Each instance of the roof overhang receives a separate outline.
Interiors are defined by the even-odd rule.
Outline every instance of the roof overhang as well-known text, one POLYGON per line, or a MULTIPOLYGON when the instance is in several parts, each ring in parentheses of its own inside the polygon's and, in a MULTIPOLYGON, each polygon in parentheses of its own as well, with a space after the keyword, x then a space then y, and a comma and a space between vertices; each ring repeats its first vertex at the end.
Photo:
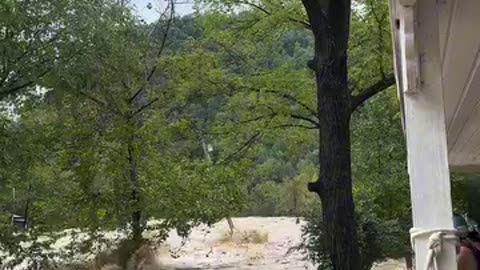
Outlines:
MULTIPOLYGON (((415 95, 422 83, 421 65, 423 60, 417 49, 417 35, 425 35, 430 38, 437 39, 440 46, 440 53, 443 87, 443 92, 450 168, 455 171, 470 172, 480 172, 480 33, 474 28, 480 24, 480 0, 436 1, 437 12, 438 16, 432 16, 432 20, 437 20, 439 33, 420 33, 416 27, 418 20, 417 0, 390 0, 392 34, 394 53, 394 66, 397 82, 397 87, 403 116, 404 95, 415 95)), ((406 128, 404 120, 402 120, 403 127, 406 128)), ((425 21, 430 18, 421 18, 425 21)))

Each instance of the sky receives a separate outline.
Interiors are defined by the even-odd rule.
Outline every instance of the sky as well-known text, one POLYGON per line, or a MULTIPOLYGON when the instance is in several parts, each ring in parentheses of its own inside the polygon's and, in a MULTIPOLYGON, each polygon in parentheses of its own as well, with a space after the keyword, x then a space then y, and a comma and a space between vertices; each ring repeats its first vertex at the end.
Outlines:
MULTIPOLYGON (((139 15, 148 23, 155 22, 158 18, 160 13, 164 10, 167 5, 167 0, 132 0, 131 3, 132 6, 137 13, 139 15), (152 6, 152 9, 147 8, 147 6, 150 2, 152 6)), ((193 4, 187 4, 184 2, 194 2, 191 0, 176 0, 180 3, 175 5, 175 9, 176 13, 183 16, 194 12, 193 8, 193 4)))

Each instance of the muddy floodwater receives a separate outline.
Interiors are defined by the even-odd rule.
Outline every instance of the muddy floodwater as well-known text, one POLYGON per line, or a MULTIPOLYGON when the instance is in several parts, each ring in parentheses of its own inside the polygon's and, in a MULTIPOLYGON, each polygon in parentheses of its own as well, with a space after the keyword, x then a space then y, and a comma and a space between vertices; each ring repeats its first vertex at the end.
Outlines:
MULTIPOLYGON (((195 227, 187 240, 177 235, 176 231, 172 230, 167 239, 154 253, 149 255, 151 264, 142 265, 141 270, 193 270, 214 269, 259 270, 279 270, 283 269, 296 270, 313 270, 318 268, 308 260, 304 250, 298 248, 302 241, 302 227, 305 223, 301 219, 286 217, 246 217, 232 219, 235 227, 233 235, 231 233, 227 221, 223 220, 210 227, 206 226, 195 227)), ((374 267, 375 270, 395 270, 405 269, 405 263, 391 260, 374 267)), ((65 248, 71 241, 71 235, 59 239, 52 245, 52 249, 59 251, 65 248)), ((104 236, 108 239, 115 239, 120 236, 126 237, 120 231, 106 232, 104 236)), ((103 266, 102 270, 119 270, 118 266, 110 264, 103 266)), ((24 262, 13 270, 26 270, 30 268, 24 262)), ((88 262, 90 259, 80 259, 81 262, 88 262)), ((145 237, 149 238, 149 232, 146 232, 145 237)), ((159 221, 150 221, 154 223, 159 221)))
MULTIPOLYGON (((189 240, 184 242, 176 233, 172 232, 165 245, 158 250, 157 261, 166 269, 188 270, 197 269, 228 269, 249 270, 254 269, 277 270, 284 269, 297 270, 315 270, 315 266, 307 260, 304 252, 295 249, 301 242, 301 228, 304 223, 303 221, 297 222, 297 218, 281 217, 248 217, 244 218, 234 218, 235 234, 230 238, 228 223, 224 220, 210 227, 202 226, 193 231, 189 240)), ((404 264, 394 261, 389 261, 374 268, 381 270, 404 269, 404 264)))

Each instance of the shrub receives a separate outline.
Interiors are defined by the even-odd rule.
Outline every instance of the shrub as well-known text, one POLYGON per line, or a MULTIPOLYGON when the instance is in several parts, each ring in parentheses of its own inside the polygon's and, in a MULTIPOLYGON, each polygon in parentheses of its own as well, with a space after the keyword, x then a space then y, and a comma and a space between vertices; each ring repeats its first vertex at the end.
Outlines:
MULTIPOLYGON (((361 260, 361 269, 369 270, 375 262, 379 262, 389 258, 397 258, 404 254, 404 235, 406 232, 398 225, 398 221, 394 220, 381 220, 372 210, 364 208, 357 208, 355 215, 357 226, 357 234, 361 260)), ((333 269, 329 257, 324 225, 319 215, 320 211, 315 211, 315 213, 308 216, 306 224, 303 229, 303 243, 301 247, 308 252, 308 256, 314 263, 319 265, 319 269, 333 269)))
POLYGON ((288 216, 301 217, 307 215, 312 206, 316 205, 318 202, 318 196, 309 192, 306 187, 308 182, 316 181, 317 176, 315 167, 311 165, 312 166, 305 166, 299 175, 291 178, 285 178, 283 182, 267 181, 256 185, 250 192, 250 204, 245 214, 245 215, 262 216, 288 216))
POLYGON ((219 240, 220 243, 233 243, 238 245, 245 244, 262 244, 268 242, 269 238, 269 236, 268 232, 262 232, 258 230, 249 230, 245 231, 237 231, 232 234, 225 232, 219 240))

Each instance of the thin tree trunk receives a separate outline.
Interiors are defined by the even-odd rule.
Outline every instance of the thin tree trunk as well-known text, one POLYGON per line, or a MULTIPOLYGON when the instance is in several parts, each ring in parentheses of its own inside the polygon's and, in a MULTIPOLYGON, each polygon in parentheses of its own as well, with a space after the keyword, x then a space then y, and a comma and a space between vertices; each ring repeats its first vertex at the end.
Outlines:
MULTIPOLYGON (((210 153, 209 145, 206 139, 202 136, 201 139, 202 143, 202 147, 204 154, 205 158, 209 164, 213 163, 210 153)), ((226 217, 230 232, 230 237, 232 237, 233 236, 235 227, 233 221, 231 217, 228 216, 226 217)))
POLYGON ((32 223, 29 213, 31 201, 32 191, 32 184, 33 183, 29 182, 26 202, 24 210, 24 225, 23 229, 25 229, 25 230, 31 227, 32 223))
POLYGON ((233 221, 231 217, 228 217, 226 218, 229 226, 230 232, 230 237, 232 237, 233 236, 235 227, 233 221))
POLYGON ((206 159, 208 163, 212 163, 212 159, 210 155, 209 148, 209 146, 204 137, 201 138, 202 142, 202 148, 204 153, 205 159, 206 159))
POLYGON ((412 253, 410 252, 409 251, 405 257, 406 266, 407 270, 412 270, 413 268, 413 262, 412 253))
POLYGON ((296 183, 296 180, 294 180, 290 182, 290 186, 288 187, 289 195, 289 199, 291 199, 291 205, 289 205, 289 209, 288 214, 292 217, 298 217, 298 212, 299 196, 296 183))
POLYGON ((130 207, 132 210, 131 217, 132 233, 132 237, 135 242, 142 240, 142 232, 143 230, 141 222, 141 216, 140 199, 138 181, 138 176, 137 165, 134 153, 133 140, 133 135, 128 142, 128 153, 129 169, 130 191, 130 207))

